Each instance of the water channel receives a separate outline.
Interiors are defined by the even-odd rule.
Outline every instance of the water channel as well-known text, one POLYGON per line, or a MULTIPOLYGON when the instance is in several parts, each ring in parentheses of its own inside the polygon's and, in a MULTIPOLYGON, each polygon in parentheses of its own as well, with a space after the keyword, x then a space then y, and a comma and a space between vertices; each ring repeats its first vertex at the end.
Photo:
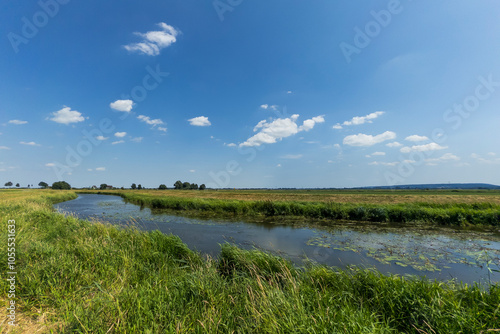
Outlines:
POLYGON ((445 280, 454 279, 470 284, 475 282, 486 284, 500 281, 500 230, 488 230, 427 226, 417 226, 346 222, 332 222, 325 226, 317 224, 287 224, 286 220, 281 219, 253 221, 218 219, 192 218, 170 213, 158 212, 126 202, 120 197, 94 194, 80 194, 77 199, 57 204, 54 207, 61 213, 74 215, 82 219, 104 222, 121 226, 134 226, 147 231, 158 230, 164 233, 177 235, 192 249, 214 257, 218 255, 221 244, 228 242, 246 249, 257 248, 289 259, 299 266, 304 265, 304 261, 311 261, 330 266, 342 267, 354 265, 377 269, 383 273, 426 276, 431 279, 445 280))

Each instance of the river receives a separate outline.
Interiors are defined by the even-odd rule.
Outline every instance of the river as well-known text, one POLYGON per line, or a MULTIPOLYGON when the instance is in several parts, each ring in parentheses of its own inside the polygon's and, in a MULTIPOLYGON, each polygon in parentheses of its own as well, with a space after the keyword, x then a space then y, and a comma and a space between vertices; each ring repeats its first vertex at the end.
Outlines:
POLYGON ((346 222, 332 222, 332 226, 300 224, 301 226, 287 224, 286 220, 276 220, 246 221, 240 220, 190 218, 175 214, 158 212, 129 203, 117 196, 90 194, 80 194, 77 199, 57 204, 53 206, 61 213, 75 215, 80 218, 123 226, 134 226, 147 231, 158 230, 164 233, 177 235, 192 249, 214 257, 218 255, 221 244, 228 242, 246 249, 255 248, 288 258, 297 265, 303 265, 305 261, 313 261, 324 265, 342 267, 354 265, 377 269, 383 273, 390 273, 402 275, 424 275, 431 279, 446 280, 453 279, 471 284, 475 282, 486 284, 500 281, 500 274, 496 270, 500 270, 500 230, 488 230, 427 226, 417 226, 346 222))

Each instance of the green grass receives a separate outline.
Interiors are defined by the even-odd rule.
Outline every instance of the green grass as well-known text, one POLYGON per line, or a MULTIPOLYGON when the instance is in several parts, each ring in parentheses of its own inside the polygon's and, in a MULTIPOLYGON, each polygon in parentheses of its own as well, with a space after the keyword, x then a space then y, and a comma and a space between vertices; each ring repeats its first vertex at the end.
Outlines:
MULTIPOLYGON (((299 270, 286 260, 263 252, 242 250, 227 244, 223 245, 218 259, 206 259, 192 251, 175 236, 115 227, 62 216, 51 209, 51 203, 74 197, 71 192, 53 192, 45 194, 28 193, 13 200, 3 200, 10 194, 0 193, 0 209, 3 227, 9 218, 17 221, 18 299, 23 314, 35 318, 40 315, 33 310, 46 310, 49 324, 53 324, 58 332, 100 333, 348 333, 478 333, 500 328, 500 286, 485 287, 428 281, 423 278, 404 278, 397 276, 384 276, 377 272, 352 268, 342 270, 313 265, 299 270)), ((4 297, 7 289, 6 280, 0 280, 0 286, 4 297)), ((6 256, 0 258, 0 266, 6 268, 6 256)), ((6 242, 6 229, 2 229, 2 243, 6 242)))
POLYGON ((132 191, 123 191, 121 192, 101 192, 105 194, 119 195, 129 202, 155 209, 162 209, 197 212, 215 215, 284 217, 303 217, 317 219, 362 221, 403 223, 410 222, 423 222, 444 225, 457 225, 500 226, 500 205, 486 202, 474 203, 422 203, 368 204, 303 201, 240 200, 205 198, 198 198, 167 196, 163 196, 161 192, 141 193, 137 194, 132 191))

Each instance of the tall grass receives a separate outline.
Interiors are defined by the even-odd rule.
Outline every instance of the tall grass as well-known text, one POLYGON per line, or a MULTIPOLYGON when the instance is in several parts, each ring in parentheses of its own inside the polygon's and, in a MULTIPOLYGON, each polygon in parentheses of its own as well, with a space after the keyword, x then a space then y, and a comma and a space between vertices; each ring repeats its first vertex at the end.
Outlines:
MULTIPOLYGON (((256 250, 248 251, 227 244, 223 245, 218 259, 206 259, 190 250, 178 237, 157 232, 144 232, 84 221, 58 214, 51 209, 51 202, 74 196, 70 193, 46 196, 29 196, 12 201, 2 201, 4 194, 0 193, 0 209, 3 227, 8 219, 16 219, 18 230, 18 302, 21 306, 20 312, 35 318, 39 309, 48 310, 48 323, 57 324, 57 332, 98 333, 370 333, 479 333, 500 328, 500 286, 494 285, 488 289, 452 283, 431 282, 421 278, 403 278, 399 276, 385 276, 373 271, 354 268, 334 269, 314 265, 299 270, 286 260, 256 250)), ((0 288, 5 297, 7 282, 1 279, 0 288)), ((6 256, 0 258, 0 266, 6 268, 6 256)), ((6 230, 1 230, 2 242, 6 241, 6 230)))
POLYGON ((139 194, 125 191, 108 193, 123 197, 126 201, 155 209, 165 209, 183 211, 197 211, 203 213, 232 215, 237 216, 296 216, 319 219, 325 219, 399 223, 414 222, 425 222, 443 225, 479 225, 500 226, 500 206, 492 203, 449 203, 445 204, 431 203, 370 204, 342 203, 327 202, 271 201, 232 200, 174 197, 143 193, 139 194))

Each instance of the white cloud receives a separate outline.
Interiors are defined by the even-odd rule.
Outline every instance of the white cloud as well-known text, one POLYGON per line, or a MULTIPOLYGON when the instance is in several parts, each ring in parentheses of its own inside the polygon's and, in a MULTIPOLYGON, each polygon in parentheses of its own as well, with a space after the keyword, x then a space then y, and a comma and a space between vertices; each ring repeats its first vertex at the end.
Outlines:
POLYGON ((335 129, 343 129, 343 127, 338 123, 331 128, 335 129))
POLYGON ((104 167, 98 167, 94 169, 97 171, 104 171, 107 169, 104 167))
POLYGON ((41 145, 36 143, 32 141, 31 142, 27 142, 21 141, 20 144, 31 146, 41 146, 41 145))
POLYGON ((54 167, 55 165, 55 163, 48 163, 44 165, 47 167, 54 167))
POLYGON ((277 164, 276 167, 282 167, 282 165, 281 164, 277 164))
POLYGON ((233 147, 238 146, 234 143, 230 143, 228 144, 224 143, 224 146, 231 147, 233 147))
POLYGON ((83 122, 85 119, 80 112, 73 110, 69 107, 64 106, 61 110, 52 113, 53 117, 49 120, 62 124, 66 124, 67 125, 73 123, 83 122))
POLYGON ((438 158, 426 159, 427 165, 438 165, 436 164, 440 162, 455 161, 459 161, 460 159, 459 157, 451 153, 447 153, 442 156, 438 158))
POLYGON ((190 170, 189 171, 189 172, 194 173, 197 171, 193 169, 192 169, 190 170))
POLYGON ((357 116, 353 117, 350 121, 346 121, 341 125, 348 126, 355 125, 359 125, 367 123, 372 123, 372 119, 373 120, 384 114, 386 112, 381 111, 377 111, 369 114, 365 116, 357 116))
POLYGON ((125 143, 125 141, 123 140, 118 140, 120 141, 115 141, 111 143, 113 145, 125 143))
POLYGON ((384 156, 387 154, 384 152, 375 152, 371 155, 374 156, 384 156))
POLYGON ((325 121, 323 116, 317 116, 310 119, 304 121, 302 126, 299 127, 299 131, 307 131, 312 130, 316 123, 321 123, 325 122, 325 121))
POLYGON ((132 109, 134 104, 132 100, 117 100, 117 101, 110 103, 110 107, 115 110, 123 112, 130 112, 132 109))
POLYGON ((163 127, 158 127, 157 129, 160 131, 167 132, 167 128, 163 127))
POLYGON ((393 142, 391 143, 387 143, 386 146, 389 147, 393 148, 396 147, 400 147, 404 145, 398 142, 393 142))
POLYGON ((98 140, 103 141, 109 139, 109 137, 105 137, 101 135, 100 135, 95 138, 98 140))
POLYGON ((94 170, 90 169, 87 169, 87 171, 92 172, 94 170))
POLYGON ((292 94, 294 92, 291 91, 287 91, 287 94, 292 94))
POLYGON ((198 117, 192 118, 187 121, 193 126, 210 126, 211 124, 211 122, 207 119, 209 118, 204 116, 200 116, 198 117))
POLYGON ((135 35, 142 37, 142 41, 138 43, 132 43, 124 46, 125 49, 132 52, 137 52, 151 56, 156 56, 160 54, 161 49, 165 48, 171 45, 176 42, 176 37, 179 35, 180 31, 171 26, 167 24, 162 22, 157 25, 162 29, 158 31, 151 31, 144 33, 135 32, 135 35))
POLYGON ((0 146, 0 150, 10 150, 10 148, 6 146, 0 146))
POLYGON ((133 142, 139 143, 142 142, 143 138, 144 137, 136 137, 130 140, 133 142))
POLYGON ((268 144, 275 143, 285 138, 296 134, 302 131, 309 131, 314 127, 316 123, 324 123, 324 119, 323 116, 316 116, 311 119, 305 120, 301 126, 298 126, 296 122, 299 116, 297 113, 288 118, 279 118, 269 122, 265 120, 260 121, 254 128, 254 132, 260 131, 240 145, 240 147, 247 146, 259 146, 263 144, 268 144))
MULTIPOLYGON (((490 159, 486 159, 480 156, 479 154, 474 153, 470 155, 472 156, 471 157, 475 159, 479 162, 481 163, 492 164, 499 164, 500 162, 500 158, 490 159)), ((493 157, 494 156, 497 154, 493 154, 493 156, 490 152, 488 155, 493 157)))
POLYGON ((383 133, 375 136, 363 134, 361 133, 357 135, 352 135, 345 137, 343 141, 344 145, 355 146, 372 146, 379 143, 389 140, 395 139, 397 134, 391 131, 387 131, 383 133))
POLYGON ((10 124, 21 125, 29 123, 27 121, 17 120, 11 120, 7 122, 10 124))
POLYGON ((299 159, 303 157, 303 155, 301 154, 295 154, 297 155, 290 154, 286 154, 288 155, 284 155, 279 158, 286 159, 299 159))
POLYGON ((429 140, 429 138, 425 136, 413 135, 409 136, 404 139, 408 141, 415 142, 425 141, 429 140))
MULTIPOLYGON (((141 121, 153 126, 154 127, 158 126, 156 125, 160 125, 164 124, 162 120, 160 119, 151 119, 150 117, 143 115, 139 115, 137 118, 141 121)), ((167 132, 167 129, 163 127, 158 127, 158 130, 167 132)))
POLYGON ((496 153, 492 152, 489 152, 488 155, 491 156, 496 156, 496 153))
POLYGON ((264 104, 259 107, 262 109, 266 109, 264 110, 270 109, 274 111, 278 110, 279 105, 272 105, 264 104))
POLYGON ((433 142, 428 144, 422 145, 415 145, 410 147, 406 146, 407 147, 403 147, 399 150, 403 153, 409 153, 413 151, 422 152, 427 151, 431 151, 447 149, 449 147, 445 146, 442 146, 438 144, 433 142))
POLYGON ((126 136, 127 134, 127 132, 117 132, 113 135, 119 138, 122 138, 126 136))

